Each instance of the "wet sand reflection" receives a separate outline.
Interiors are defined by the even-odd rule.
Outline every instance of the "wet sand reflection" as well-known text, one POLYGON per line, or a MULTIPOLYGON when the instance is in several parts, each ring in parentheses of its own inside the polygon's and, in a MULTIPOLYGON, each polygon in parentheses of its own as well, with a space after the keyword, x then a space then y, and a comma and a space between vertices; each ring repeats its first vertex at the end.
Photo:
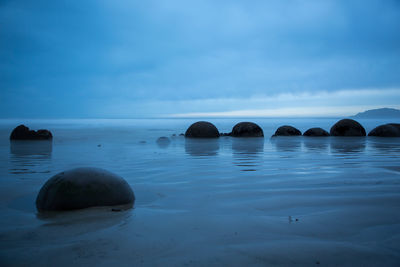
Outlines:
POLYGON ((232 142, 233 160, 234 165, 241 167, 241 171, 256 171, 258 166, 260 166, 262 163, 261 157, 264 151, 264 138, 233 138, 232 142))
POLYGON ((365 150, 366 142, 366 138, 364 137, 331 137, 330 140, 330 144, 331 152, 335 155, 344 155, 349 154, 356 155, 356 154, 364 151, 365 150))
POLYGON ((210 139, 202 138, 186 138, 185 141, 185 149, 186 153, 192 156, 198 157, 199 156, 216 156, 218 153, 220 146, 220 142, 221 141, 216 138, 208 138, 210 139))
POLYGON ((368 146, 374 148, 372 149, 376 150, 376 154, 379 154, 383 156, 387 156, 388 153, 392 156, 396 157, 400 157, 400 138, 396 137, 389 137, 391 138, 386 137, 382 138, 383 137, 368 137, 368 146))
POLYGON ((50 171, 42 169, 50 162, 52 151, 52 141, 43 140, 45 141, 10 141, 10 160, 11 164, 10 173, 14 174, 27 173, 47 173, 50 171), (40 168, 40 170, 37 169, 40 168))
POLYGON ((308 151, 319 152, 326 152, 328 149, 330 141, 330 138, 328 137, 305 137, 304 136, 303 141, 305 147, 308 151))
POLYGON ((275 137, 270 138, 271 143, 275 145, 277 151, 282 152, 293 152, 300 151, 301 149, 302 136, 277 136, 275 137))

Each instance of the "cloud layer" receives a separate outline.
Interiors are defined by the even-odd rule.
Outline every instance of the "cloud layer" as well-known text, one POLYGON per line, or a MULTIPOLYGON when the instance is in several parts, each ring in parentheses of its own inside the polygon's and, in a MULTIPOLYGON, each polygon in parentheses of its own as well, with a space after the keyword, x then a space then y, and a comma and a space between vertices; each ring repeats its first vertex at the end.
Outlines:
MULTIPOLYGON (((359 91, 358 97, 366 91, 396 91, 400 86, 400 5, 398 1, 315 1, 176 1, 130 1, 126 0, 112 1, 33 1, 21 0, 17 1, 3 1, 0 5, 0 109, 1 117, 131 117, 162 116, 174 114, 228 112, 239 110, 266 109, 256 99, 274 99, 280 95, 309 95, 348 91, 359 91)), ((393 105, 393 98, 399 99, 398 94, 390 95, 384 94, 386 98, 374 96, 354 98, 342 105, 353 107, 393 105)), ((297 97, 289 104, 282 100, 270 109, 280 110, 299 105, 297 97)), ((319 106, 337 106, 340 101, 319 106)))

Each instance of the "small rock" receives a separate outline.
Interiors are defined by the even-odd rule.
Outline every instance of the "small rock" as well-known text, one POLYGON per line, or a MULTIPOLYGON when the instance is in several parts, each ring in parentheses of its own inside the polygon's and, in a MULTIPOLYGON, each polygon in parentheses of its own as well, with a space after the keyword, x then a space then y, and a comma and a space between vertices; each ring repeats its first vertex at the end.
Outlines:
POLYGON ((156 142, 159 147, 161 148, 165 148, 169 146, 171 142, 169 138, 164 136, 163 137, 159 137, 156 142))

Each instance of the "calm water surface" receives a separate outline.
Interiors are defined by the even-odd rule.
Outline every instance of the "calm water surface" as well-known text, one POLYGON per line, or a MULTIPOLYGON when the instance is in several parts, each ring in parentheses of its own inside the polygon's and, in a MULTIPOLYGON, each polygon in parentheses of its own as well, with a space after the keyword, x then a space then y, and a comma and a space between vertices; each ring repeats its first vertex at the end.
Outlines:
MULTIPOLYGON (((180 136, 194 120, 34 120, 30 121, 0 120, 0 265, 97 266, 222 266, 320 265, 329 266, 400 266, 400 138, 317 138, 293 137, 269 138, 278 126, 290 124, 304 131, 312 127, 322 127, 328 130, 338 119, 254 119, 264 130, 265 138, 246 139, 222 137, 217 140, 187 140, 180 136), (125 178, 137 195, 134 209, 122 212, 112 212, 108 209, 90 209, 82 211, 61 213, 45 219, 37 215, 34 202, 37 194, 44 182, 52 176, 67 169, 85 166, 105 168, 125 178), (25 142, 9 143, 9 135, 13 128, 22 122, 33 129, 48 128, 54 135, 53 142, 25 142), (159 136, 169 136, 171 143, 156 143, 159 136)), ((221 132, 228 132, 241 119, 210 119, 221 132)), ((386 121, 360 120, 367 132, 386 121)))

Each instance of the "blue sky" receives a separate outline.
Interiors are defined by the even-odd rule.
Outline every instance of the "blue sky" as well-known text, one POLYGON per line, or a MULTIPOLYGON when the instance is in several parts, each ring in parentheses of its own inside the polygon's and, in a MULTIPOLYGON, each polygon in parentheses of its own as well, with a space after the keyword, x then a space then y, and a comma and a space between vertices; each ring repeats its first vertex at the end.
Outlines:
POLYGON ((222 0, 184 1, 166 0, 162 1, 104 0, 72 1, 8 1, 2 0, 0 6, 0 118, 75 118, 79 117, 102 118, 235 116, 263 117, 274 116, 347 116, 369 108, 388 107, 400 108, 400 1, 390 0, 312 1, 230 1, 222 0))

